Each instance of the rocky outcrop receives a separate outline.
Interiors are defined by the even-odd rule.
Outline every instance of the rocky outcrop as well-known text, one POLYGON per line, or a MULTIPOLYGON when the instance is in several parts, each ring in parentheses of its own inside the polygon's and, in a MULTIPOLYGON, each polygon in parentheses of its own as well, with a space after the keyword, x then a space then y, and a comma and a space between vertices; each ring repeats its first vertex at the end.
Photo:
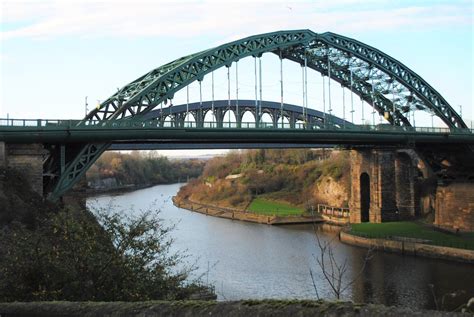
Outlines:
POLYGON ((348 207, 348 202, 350 198, 350 189, 347 183, 348 181, 345 176, 338 180, 334 180, 333 178, 328 176, 324 176, 321 180, 314 185, 313 190, 313 197, 316 202, 325 204, 330 206, 341 207, 348 207))

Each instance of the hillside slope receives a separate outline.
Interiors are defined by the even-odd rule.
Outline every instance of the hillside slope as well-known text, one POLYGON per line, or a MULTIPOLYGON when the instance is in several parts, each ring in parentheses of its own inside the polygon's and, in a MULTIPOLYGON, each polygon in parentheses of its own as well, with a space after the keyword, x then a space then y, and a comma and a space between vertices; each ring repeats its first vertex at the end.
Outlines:
POLYGON ((318 204, 325 204, 340 207, 347 207, 350 193, 350 181, 349 177, 350 167, 348 156, 346 152, 338 151, 286 150, 265 150, 261 149, 238 152, 231 152, 227 156, 215 158, 207 163, 201 178, 192 181, 182 188, 178 194, 182 198, 204 203, 215 204, 221 206, 246 209, 255 197, 284 202, 307 209, 318 204))

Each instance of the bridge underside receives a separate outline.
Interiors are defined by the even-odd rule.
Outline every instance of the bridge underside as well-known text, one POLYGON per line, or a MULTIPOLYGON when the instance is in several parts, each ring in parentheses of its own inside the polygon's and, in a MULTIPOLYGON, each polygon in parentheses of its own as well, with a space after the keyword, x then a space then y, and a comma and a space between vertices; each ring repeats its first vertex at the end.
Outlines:
POLYGON ((321 144, 295 143, 280 144, 268 143, 260 143, 256 144, 250 143, 143 143, 117 143, 111 144, 107 150, 110 151, 139 150, 205 150, 220 149, 224 150, 231 149, 277 149, 300 148, 334 148, 338 145, 321 144))

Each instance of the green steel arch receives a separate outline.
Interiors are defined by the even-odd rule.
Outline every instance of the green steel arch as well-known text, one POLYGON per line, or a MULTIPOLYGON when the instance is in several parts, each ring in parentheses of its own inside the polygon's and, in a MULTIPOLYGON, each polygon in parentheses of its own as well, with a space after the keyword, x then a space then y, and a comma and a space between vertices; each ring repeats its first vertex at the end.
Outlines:
MULTIPOLYGON (((263 54, 269 52, 307 66, 336 81, 358 95, 378 112, 384 115, 392 125, 411 125, 405 116, 412 111, 427 111, 438 117, 450 128, 465 128, 466 124, 439 93, 417 74, 395 59, 377 49, 355 40, 328 32, 319 34, 308 30, 294 30, 292 31, 280 31, 252 36, 181 58, 159 67, 140 77, 119 90, 86 116, 85 121, 103 121, 132 118, 137 121, 159 105, 172 99, 175 93, 197 80, 202 80, 206 74, 225 66, 230 67, 232 63, 249 56, 259 57, 263 54)), ((94 144, 71 145, 65 149, 52 146, 44 168, 45 180, 45 192, 50 192, 53 199, 60 197, 78 180, 109 145, 100 143, 94 144), (60 160, 65 160, 64 164, 59 164, 60 160), (64 165, 63 171, 58 169, 64 165)))
POLYGON ((320 34, 307 30, 297 30, 295 31, 282 31, 252 36, 178 59, 155 69, 128 84, 102 103, 99 107, 87 115, 86 120, 110 120, 141 115, 150 111, 162 102, 172 99, 176 92, 197 80, 202 80, 205 75, 224 66, 230 67, 232 63, 248 56, 260 56, 264 53, 271 52, 303 64, 305 55, 309 67, 329 76, 346 87, 350 86, 349 74, 352 73, 352 90, 380 112, 390 112, 389 121, 395 124, 408 124, 407 120, 403 120, 403 115, 408 109, 430 111, 444 122, 450 128, 466 128, 465 123, 440 94, 418 75, 400 62, 377 49, 355 40, 328 32, 320 34), (390 100, 385 96, 392 93, 390 88, 383 84, 392 85, 393 91, 397 93, 397 97, 390 100), (329 74, 328 63, 333 71, 329 74))

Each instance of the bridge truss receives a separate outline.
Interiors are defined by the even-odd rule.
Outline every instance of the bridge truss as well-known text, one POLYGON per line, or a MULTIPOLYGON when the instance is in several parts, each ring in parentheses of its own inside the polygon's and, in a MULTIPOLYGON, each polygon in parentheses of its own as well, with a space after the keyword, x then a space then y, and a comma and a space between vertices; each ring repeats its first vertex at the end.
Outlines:
MULTIPOLYGON (((310 68, 331 79, 361 98, 392 125, 399 126, 410 126, 409 114, 418 111, 426 111, 442 120, 450 129, 467 128, 462 119, 439 93, 418 75, 400 62, 375 48, 353 39, 329 32, 318 34, 306 29, 294 31, 282 31, 252 36, 181 58, 157 68, 138 78, 120 89, 85 117, 84 122, 109 122, 115 120, 145 120, 171 103, 175 94, 195 81, 201 82, 205 76, 222 67, 230 68, 233 64, 246 57, 253 57, 255 61, 255 76, 257 76, 257 60, 261 61, 262 53, 272 53, 278 55, 281 60, 286 59, 296 62, 306 69, 310 68)), ((51 144, 47 146, 50 153, 44 164, 44 175, 45 192, 50 193, 50 198, 56 199, 66 192, 86 171, 101 154, 109 147, 110 143, 88 143, 86 144, 51 144)), ((261 122, 262 99, 260 94, 260 100, 256 100, 255 120, 257 125, 261 122)), ((283 102, 280 111, 272 111, 275 124, 285 116, 283 102)), ((323 110, 323 115, 317 121, 324 127, 331 119, 323 110)), ((301 119, 307 120, 310 114, 306 102, 301 119)), ((196 122, 203 122, 203 113, 196 112, 196 122)), ((235 109, 236 117, 240 115, 238 104, 235 109)))

